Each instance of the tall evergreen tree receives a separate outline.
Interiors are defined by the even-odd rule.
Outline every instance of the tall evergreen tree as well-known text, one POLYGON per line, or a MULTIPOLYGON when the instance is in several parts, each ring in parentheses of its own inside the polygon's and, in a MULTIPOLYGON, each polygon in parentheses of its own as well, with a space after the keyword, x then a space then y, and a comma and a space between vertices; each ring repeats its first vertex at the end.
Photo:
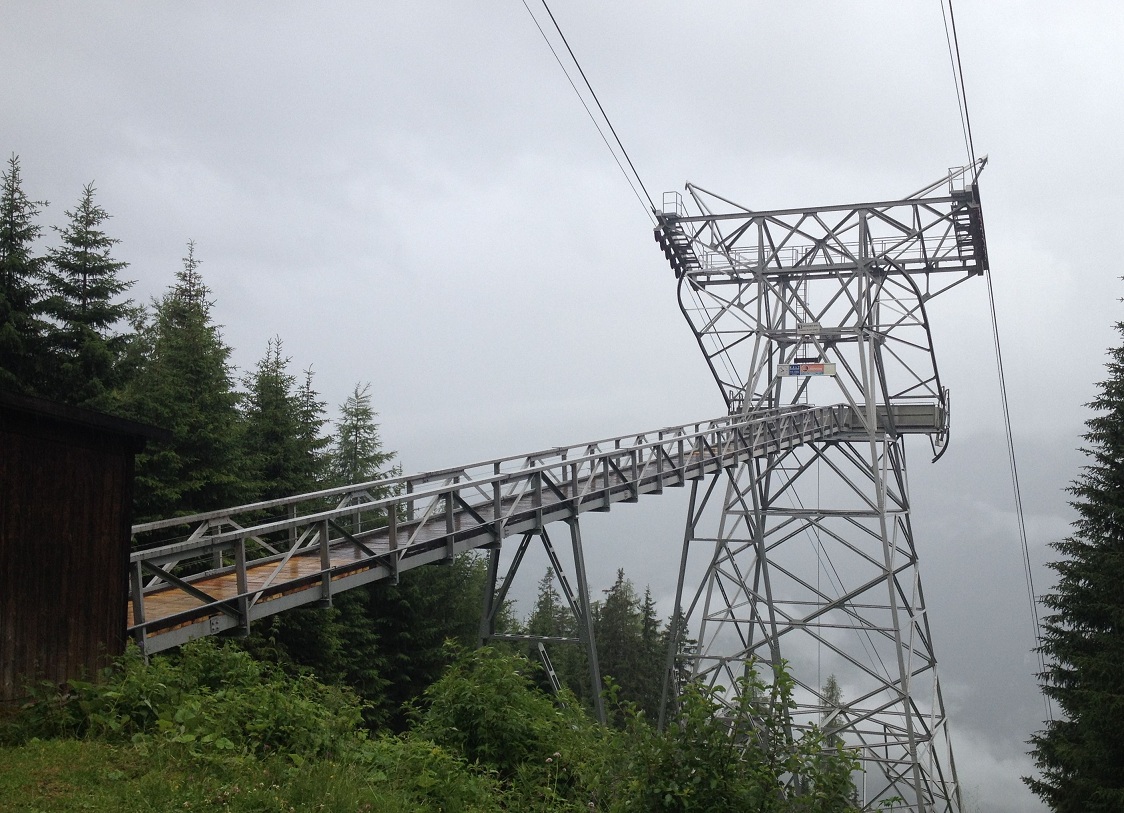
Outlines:
MULTIPOLYGON (((301 608, 281 614, 258 626, 247 645, 250 649, 311 670, 328 682, 343 682, 358 691, 367 705, 366 716, 371 725, 401 727, 405 720, 401 704, 424 690, 448 661, 441 647, 447 636, 461 637, 443 617, 465 592, 463 567, 427 568, 405 574, 399 584, 380 584, 357 588, 335 597, 331 608, 301 608)), ((310 371, 295 394, 278 344, 273 343, 249 385, 251 404, 274 403, 270 410, 287 428, 271 442, 275 451, 285 448, 289 460, 294 453, 313 466, 304 473, 310 477, 321 462, 323 405, 312 386, 310 371)), ((383 450, 368 385, 357 385, 341 408, 327 457, 329 486, 380 480, 397 473, 397 467, 388 468, 396 453, 383 450)), ((262 448, 260 440, 271 421, 253 405, 247 409, 248 449, 262 448)), ((483 575, 470 603, 477 612, 482 600, 483 575)), ((338 524, 353 531, 362 529, 341 518, 338 524)), ((476 614, 468 613, 473 635, 476 631, 476 614)), ((293 488, 295 481, 287 484, 291 494, 309 489, 293 488)), ((272 458, 279 472, 281 460, 272 458)))
POLYGON ((659 703, 662 691, 668 641, 666 636, 666 632, 657 615, 650 588, 646 588, 640 608, 641 633, 640 646, 640 673, 638 677, 638 705, 653 723, 658 719, 659 703))
POLYGON ((35 245, 41 234, 41 228, 35 221, 46 202, 30 200, 24 192, 18 156, 12 155, 0 180, 0 388, 34 394, 39 388, 39 360, 43 351, 42 344, 44 324, 41 318, 43 277, 45 272, 45 258, 35 255, 35 245))
MULTIPOLYGON (((1041 778, 1027 778, 1027 783, 1054 811, 1124 811, 1124 568, 1124 346, 1109 352, 1108 378, 1099 384, 1099 393, 1089 406, 1098 413, 1088 420, 1084 451, 1089 461, 1070 489, 1078 516, 1071 536, 1052 545, 1063 558, 1051 564, 1058 577, 1055 589, 1042 600, 1052 613, 1045 618, 1041 650, 1049 659, 1042 690, 1064 712, 1064 719, 1053 720, 1030 741, 1041 778)), ((1124 336, 1124 322, 1115 327, 1124 336)))
MULTIPOLYGON (((374 710, 375 718, 395 729, 403 729, 407 721, 408 703, 419 697, 424 690, 438 678, 451 661, 451 653, 444 643, 450 639, 463 648, 475 647, 477 640, 480 612, 486 581, 486 561, 481 557, 469 554, 458 557, 446 566, 418 568, 404 573, 398 583, 381 582, 371 586, 367 592, 366 616, 371 619, 378 641, 376 652, 383 664, 383 675, 387 682, 382 698, 374 710)), ((354 653, 353 661, 359 661, 363 653, 354 653)))
POLYGON ((120 360, 125 353, 129 335, 114 330, 132 317, 135 310, 131 301, 119 298, 134 283, 118 278, 127 263, 112 258, 112 250, 119 240, 108 236, 102 227, 110 216, 94 199, 95 188, 92 183, 85 186, 77 207, 65 213, 70 220, 64 228, 55 228, 61 237, 61 246, 50 251, 46 276, 47 290, 45 309, 54 322, 48 333, 50 366, 47 374, 45 395, 61 401, 104 409, 110 406, 109 393, 122 384, 120 360))
POLYGON ((306 456, 307 475, 317 488, 327 487, 328 469, 330 461, 330 450, 331 438, 325 435, 323 429, 327 423, 326 412, 326 403, 320 399, 320 395, 312 386, 313 372, 311 366, 303 372, 303 380, 298 386, 296 393, 298 424, 298 435, 300 447, 306 456))
POLYGON ((555 574, 553 569, 548 568, 539 582, 535 603, 526 624, 528 635, 547 637, 569 637, 575 635, 575 623, 572 613, 563 601, 554 584, 555 574))
POLYGON ((666 639, 662 633, 650 593, 646 589, 643 601, 638 597, 634 586, 625 576, 623 569, 619 569, 614 583, 605 593, 605 599, 598 605, 595 617, 595 629, 602 675, 611 676, 619 688, 618 699, 633 703, 652 720, 656 720, 662 685, 662 677, 666 654, 666 639))
POLYGON ((599 659, 602 675, 611 677, 621 688, 621 698, 635 701, 637 693, 637 679, 642 668, 641 638, 642 630, 639 602, 633 584, 625 578, 623 569, 618 569, 616 580, 610 588, 604 591, 605 597, 600 603, 595 614, 595 632, 599 650, 599 659))
POLYGON ((331 455, 331 477, 335 485, 345 485, 393 476, 399 472, 396 466, 387 470, 386 465, 393 460, 395 453, 383 451, 378 425, 374 420, 377 416, 371 405, 370 383, 357 386, 340 407, 331 455))
POLYGON ((139 520, 194 513, 242 503, 251 497, 240 440, 239 397, 234 388, 229 346, 224 343, 219 327, 212 322, 210 293, 199 272, 193 243, 188 243, 188 253, 171 289, 154 304, 153 320, 145 338, 149 346, 147 363, 125 393, 128 414, 172 432, 170 441, 152 443, 136 458, 136 514, 139 520))
MULTIPOLYGON (((553 568, 548 568, 539 582, 535 602, 526 622, 526 633, 532 636, 578 639, 578 622, 572 611, 555 586, 556 575, 553 568)), ((576 643, 545 643, 549 656, 559 681, 583 701, 589 700, 591 691, 588 662, 584 648, 576 643)), ((526 648, 526 657, 534 663, 541 662, 537 641, 526 648)), ((550 683, 546 674, 538 675, 539 688, 550 690, 550 683)))
POLYGON ((311 372, 307 372, 304 383, 297 388, 295 378, 288 370, 290 359, 282 355, 282 342, 276 337, 268 341, 266 354, 244 382, 247 393, 244 403, 244 447, 255 499, 266 500, 317 490, 322 484, 326 439, 321 432, 324 423, 323 404, 312 387, 311 372))

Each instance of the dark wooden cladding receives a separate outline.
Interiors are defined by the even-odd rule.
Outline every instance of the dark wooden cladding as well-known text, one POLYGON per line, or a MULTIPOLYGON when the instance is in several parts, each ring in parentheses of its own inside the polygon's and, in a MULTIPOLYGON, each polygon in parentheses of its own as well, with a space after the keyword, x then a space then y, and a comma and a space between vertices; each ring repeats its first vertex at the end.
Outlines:
POLYGON ((0 392, 0 701, 19 699, 27 682, 45 680, 58 684, 97 673, 109 657, 124 651, 134 455, 154 433, 149 427, 89 411, 0 392))

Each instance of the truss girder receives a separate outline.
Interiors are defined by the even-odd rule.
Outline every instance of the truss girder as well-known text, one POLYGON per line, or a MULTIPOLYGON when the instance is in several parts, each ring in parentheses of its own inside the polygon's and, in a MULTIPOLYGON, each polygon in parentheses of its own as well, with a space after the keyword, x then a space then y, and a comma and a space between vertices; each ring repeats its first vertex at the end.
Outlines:
MULTIPOLYGON (((427 473, 392 478, 135 526, 134 537, 172 536, 175 541, 142 547, 131 554, 130 632, 148 652, 159 651, 200 636, 247 628, 252 621, 301 604, 330 601, 335 592, 375 581, 396 578, 401 571, 444 560, 471 549, 496 548, 508 536, 540 535, 551 552, 543 527, 558 520, 571 522, 571 536, 577 540, 576 517, 586 511, 599 511, 705 477, 759 456, 851 432, 858 421, 849 407, 840 405, 831 407, 793 407, 752 415, 730 416, 427 473)), ((494 574, 496 592, 507 592, 509 580, 494 574)), ((587 590, 580 586, 569 591, 579 605, 587 590)), ((584 571, 574 577, 584 584, 584 571)))
POLYGON ((894 796, 907 800, 905 810, 959 813, 960 800, 910 518, 904 436, 927 433, 938 456, 947 438, 947 392, 941 382, 929 326, 928 305, 934 297, 988 269, 976 181, 983 163, 957 171, 909 198, 864 204, 755 212, 692 185, 687 188, 698 214, 688 215, 677 195, 659 216, 656 234, 675 272, 681 308, 733 415, 806 403, 813 397, 848 405, 854 418, 850 431, 753 458, 718 473, 704 495, 694 489, 684 540, 676 598, 677 618, 691 644, 669 655, 669 675, 684 672, 723 692, 732 709, 738 702, 738 679, 756 664, 788 661, 798 689, 794 719, 802 726, 822 725, 861 752, 864 802, 870 810, 894 796), (833 674, 844 696, 833 700, 823 687, 833 674))

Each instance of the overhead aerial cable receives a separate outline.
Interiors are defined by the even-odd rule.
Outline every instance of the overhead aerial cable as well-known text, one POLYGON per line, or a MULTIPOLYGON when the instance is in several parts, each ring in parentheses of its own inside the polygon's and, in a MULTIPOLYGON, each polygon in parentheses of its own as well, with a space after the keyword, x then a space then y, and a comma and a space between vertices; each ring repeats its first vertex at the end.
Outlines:
POLYGON ((548 46, 612 156, 649 218, 655 223, 654 213, 657 209, 612 123, 552 12, 545 0, 540 1, 564 46, 573 65, 577 70, 586 88, 618 148, 620 154, 614 149, 599 120, 592 110, 550 38, 529 6, 527 0, 521 1, 548 46), (628 167, 621 163, 621 155, 628 167))
MULTIPOLYGON (((1028 593, 1040 675, 1044 677, 1047 672, 1045 657, 1041 647, 1042 640, 1037 598, 1029 549, 1015 450, 997 319, 994 290, 989 270, 985 275, 987 283, 993 338, 1009 463, 1009 468, 1021 547, 1026 586, 1028 593)), ((1042 694, 1048 721, 1053 719, 1049 698, 1042 694)))
MULTIPOLYGON (((1045 656, 1041 648, 1041 627, 1025 520, 1010 413, 996 309, 994 287, 990 268, 985 268, 985 275, 988 294, 991 326, 995 355, 1010 475, 1026 586, 1028 594, 1039 672, 1043 677, 1047 672, 1045 656)), ((942 0, 942 11, 966 148, 971 165, 975 167, 976 161, 953 6, 950 0, 942 0)), ((1054 719, 1048 697, 1042 694, 1048 721, 1054 719)))
POLYGON ((965 88, 955 18, 951 0, 947 0, 947 14, 945 10, 945 0, 941 0, 942 15, 952 68, 965 145, 969 160, 970 166, 975 166, 976 160, 965 88))

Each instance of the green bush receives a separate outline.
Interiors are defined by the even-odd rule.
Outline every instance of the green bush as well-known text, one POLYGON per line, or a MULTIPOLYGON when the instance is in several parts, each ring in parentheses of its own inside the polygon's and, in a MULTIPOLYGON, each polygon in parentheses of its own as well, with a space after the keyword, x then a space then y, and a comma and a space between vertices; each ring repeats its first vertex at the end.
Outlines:
POLYGON ((767 684, 753 674, 740 687, 738 703, 731 707, 713 690, 689 686, 667 731, 657 732, 635 706, 608 698, 624 725, 619 729, 595 725, 568 692, 554 698, 535 687, 533 665, 524 658, 486 648, 463 654, 425 694, 409 734, 367 738, 356 698, 305 676, 290 677, 234 648, 200 640, 183 648, 176 658, 154 658, 148 665, 134 650, 118 661, 99 684, 75 683, 64 693, 42 691, 9 728, 21 737, 82 736, 88 745, 118 749, 103 756, 129 768, 105 767, 101 773, 135 777, 128 782, 170 784, 177 806, 222 798, 231 810, 313 809, 379 811, 404 810, 494 813, 509 811, 639 813, 750 810, 760 813, 845 813, 852 810, 854 757, 838 741, 827 744, 816 729, 795 737, 791 724, 793 681, 781 667, 767 684))
POLYGON ((62 692, 40 692, 13 723, 20 737, 87 736, 112 742, 131 741, 140 745, 156 739, 180 745, 195 754, 263 755, 282 754, 298 764, 311 757, 331 755, 359 743, 360 707, 354 697, 342 689, 325 686, 308 677, 291 677, 235 648, 204 639, 183 646, 177 658, 155 657, 147 664, 134 648, 109 668, 98 683, 74 682, 62 692))
POLYGON ((424 709, 418 713, 411 735, 432 741, 482 769, 493 772, 502 783, 510 810, 584 810, 599 797, 598 786, 611 771, 605 766, 606 741, 614 733, 593 723, 570 692, 564 691, 558 700, 538 690, 533 679, 536 667, 523 657, 484 647, 460 656, 424 694, 424 709))
POLYGON ((412 810, 465 811, 482 813, 501 810, 502 787, 493 773, 473 769, 465 761, 436 744, 416 736, 388 736, 373 738, 354 754, 353 761, 364 768, 371 783, 409 802, 412 810))
POLYGON ((858 765, 852 752, 843 748, 825 749, 821 733, 814 728, 795 737, 792 727, 793 681, 783 665, 774 668, 772 682, 767 684, 753 671, 739 686, 739 702, 732 708, 723 701, 718 691, 691 684, 682 695, 677 716, 662 735, 648 728, 634 727, 633 738, 636 743, 629 792, 624 795, 623 809, 677 812, 725 810, 752 810, 761 813, 812 813, 846 813, 853 809, 851 773, 858 765))
POLYGON ((534 667, 523 657, 503 654, 491 648, 481 648, 461 657, 423 694, 424 707, 413 729, 413 733, 458 753, 468 760, 495 770, 504 778, 512 778, 524 764, 542 764, 558 750, 571 723, 582 721, 583 715, 560 708, 552 699, 536 689, 532 681, 534 667))

